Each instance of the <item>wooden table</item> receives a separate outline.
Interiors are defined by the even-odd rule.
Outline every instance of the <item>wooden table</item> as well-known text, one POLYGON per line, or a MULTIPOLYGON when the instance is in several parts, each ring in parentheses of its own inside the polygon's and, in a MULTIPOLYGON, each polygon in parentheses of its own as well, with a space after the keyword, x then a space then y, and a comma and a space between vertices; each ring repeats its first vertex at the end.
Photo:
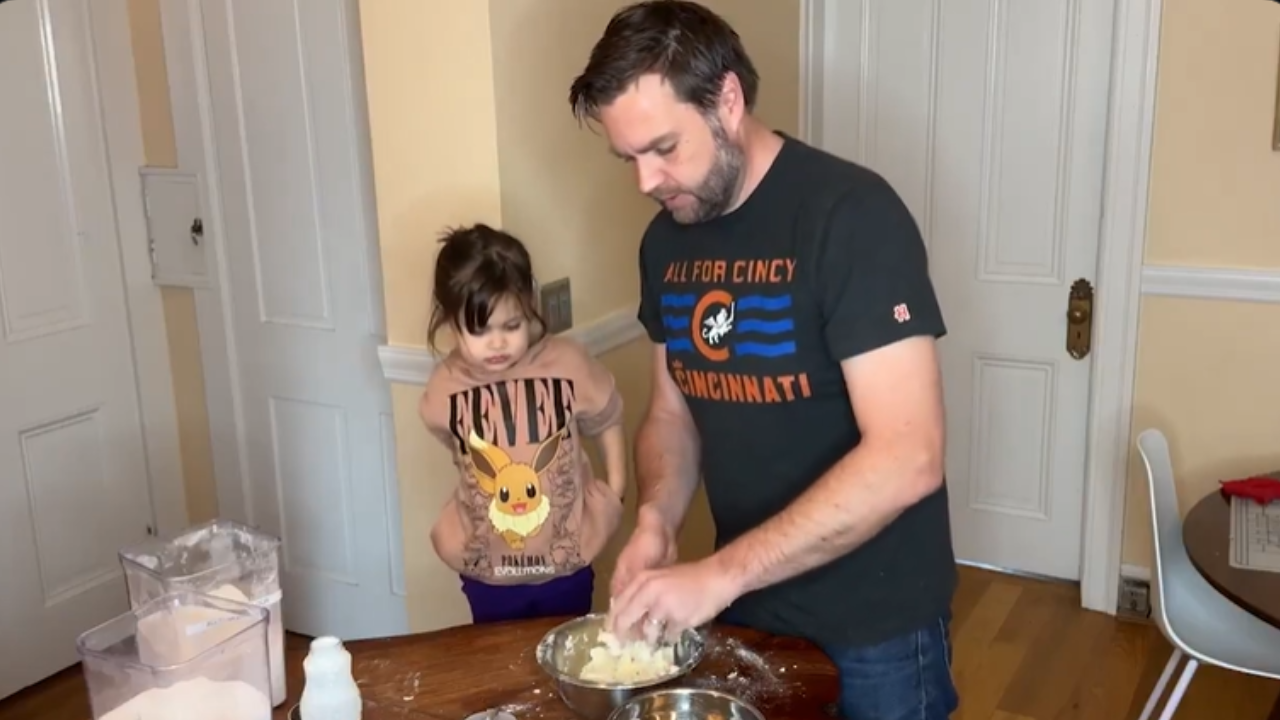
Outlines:
POLYGON ((1183 521, 1184 543, 1192 563, 1212 586, 1241 607, 1273 626, 1280 627, 1280 573, 1233 568, 1230 564, 1229 534, 1230 530, 1230 501, 1219 492, 1213 492, 1199 501, 1183 521))
MULTIPOLYGON (((347 643, 353 658, 353 671, 365 701, 364 720, 462 720, 470 714, 492 708, 507 710, 519 720, 576 720, 534 658, 534 648, 544 634, 565 618, 486 625, 470 625, 405 637, 347 643)), ((754 704, 770 720, 828 720, 839 690, 835 667, 816 647, 804 641, 774 637, 737 627, 717 626, 710 631, 705 659, 679 684, 723 690, 754 704)), ((308 648, 297 641, 286 650, 289 699, 275 714, 276 720, 285 720, 288 710, 297 703, 303 689, 302 662, 308 648)))

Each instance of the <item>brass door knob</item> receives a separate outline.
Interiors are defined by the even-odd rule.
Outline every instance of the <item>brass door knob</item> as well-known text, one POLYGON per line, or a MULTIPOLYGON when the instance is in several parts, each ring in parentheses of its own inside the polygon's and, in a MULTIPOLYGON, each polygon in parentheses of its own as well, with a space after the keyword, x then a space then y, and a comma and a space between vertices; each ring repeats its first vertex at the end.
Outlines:
POLYGON ((1092 307, 1094 294, 1091 284, 1082 277, 1073 283, 1069 293, 1067 314, 1067 337, 1066 342, 1067 350, 1071 357, 1078 360, 1087 356, 1091 349, 1091 329, 1092 307))

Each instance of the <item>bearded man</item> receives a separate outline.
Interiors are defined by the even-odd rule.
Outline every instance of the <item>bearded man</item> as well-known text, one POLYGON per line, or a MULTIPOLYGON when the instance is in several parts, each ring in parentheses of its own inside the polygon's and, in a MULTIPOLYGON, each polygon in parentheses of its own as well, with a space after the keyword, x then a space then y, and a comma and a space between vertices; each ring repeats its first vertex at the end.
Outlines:
POLYGON ((639 501, 637 526, 621 554, 611 584, 610 629, 625 634, 650 623, 674 632, 716 619, 812 640, 828 654, 841 673, 841 713, 847 720, 941 720, 959 704, 950 671, 949 608, 957 581, 944 476, 944 408, 936 340, 946 333, 920 232, 900 197, 880 175, 768 128, 753 115, 760 79, 735 30, 714 12, 686 0, 650 0, 622 9, 611 19, 569 95, 577 119, 600 124, 613 153, 633 166, 639 190, 662 206, 644 233, 639 254, 640 320, 653 344, 653 380, 647 413, 634 441, 639 501), (678 563, 676 538, 699 479, 704 482, 717 533, 715 553, 698 561, 678 563))

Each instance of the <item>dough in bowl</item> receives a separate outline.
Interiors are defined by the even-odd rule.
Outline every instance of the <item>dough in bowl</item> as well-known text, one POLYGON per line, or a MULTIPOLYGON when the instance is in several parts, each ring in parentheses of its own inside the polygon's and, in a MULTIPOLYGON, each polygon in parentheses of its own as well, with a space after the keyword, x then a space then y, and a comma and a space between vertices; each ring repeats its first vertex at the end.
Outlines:
POLYGON ((612 685, 644 682, 668 675, 676 669, 674 658, 674 647, 670 645, 654 645, 642 640, 624 642, 608 631, 601 630, 598 637, 598 645, 590 649, 590 658, 579 675, 583 681, 612 685))

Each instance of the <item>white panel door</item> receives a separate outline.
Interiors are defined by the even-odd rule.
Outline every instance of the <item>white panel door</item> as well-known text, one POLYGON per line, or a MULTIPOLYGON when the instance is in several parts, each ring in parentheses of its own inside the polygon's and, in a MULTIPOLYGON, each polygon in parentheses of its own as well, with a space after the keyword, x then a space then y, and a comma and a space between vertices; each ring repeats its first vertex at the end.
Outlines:
POLYGON ((137 386, 91 35, 89 0, 16 0, 0 4, 0 161, 0 648, 0 698, 77 662, 75 640, 80 633, 129 609, 116 549, 146 539, 152 517, 137 386))
POLYGON ((1079 579, 1090 359, 1074 360, 1066 351, 1068 294, 1074 280, 1095 278, 1100 214, 1114 0, 828 0, 826 7, 822 145, 883 174, 904 197, 926 236, 933 275, 950 333, 941 343, 948 421, 947 471, 956 554, 962 561, 1074 580, 1079 579))
POLYGON ((221 281, 230 298, 231 353, 238 377, 244 442, 246 519, 283 538, 284 622, 289 629, 310 635, 333 634, 349 639, 407 633, 389 388, 383 378, 376 352, 382 334, 380 269, 376 264, 367 133, 364 124, 355 0, 198 0, 203 23, 222 214, 227 276, 221 281))

